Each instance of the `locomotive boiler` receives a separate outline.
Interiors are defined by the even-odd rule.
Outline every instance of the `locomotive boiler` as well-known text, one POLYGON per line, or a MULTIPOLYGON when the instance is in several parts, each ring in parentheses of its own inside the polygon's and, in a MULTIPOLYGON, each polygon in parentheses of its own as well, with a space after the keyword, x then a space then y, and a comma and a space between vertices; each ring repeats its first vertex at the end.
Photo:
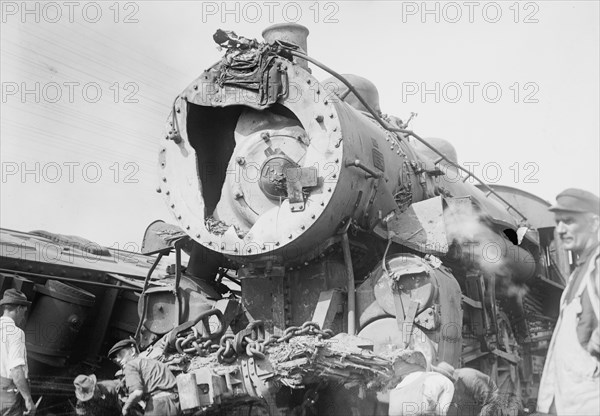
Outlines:
POLYGON ((179 369, 178 384, 182 408, 193 414, 254 413, 260 407, 270 414, 377 414, 387 399, 379 376, 389 374, 391 356, 421 351, 432 366, 444 360, 456 367, 475 367, 492 376, 502 392, 519 397, 525 406, 532 407, 570 262, 567 253, 556 244, 553 218, 547 210, 549 204, 536 196, 511 187, 484 184, 460 166, 457 152, 449 142, 436 138, 422 139, 397 117, 381 113, 376 85, 357 75, 340 75, 307 55, 307 29, 293 23, 266 28, 263 43, 220 30, 213 37, 226 54, 175 98, 159 148, 159 188, 178 225, 156 221, 147 228, 140 255, 102 247, 83 239, 40 231, 27 233, 1 229, 0 292, 12 287, 25 291, 33 301, 27 334, 34 394, 57 397, 58 406, 69 410, 74 375, 83 372, 109 377, 117 369, 103 357, 114 341, 132 335, 145 355, 161 359, 179 369), (312 74, 309 62, 332 75, 319 81, 312 74), (175 250, 174 264, 166 265, 164 257, 175 250), (53 327, 52 338, 43 334, 53 327), (190 255, 186 265, 181 253, 190 255))
POLYGON ((283 335, 309 321, 337 333, 344 333, 368 340, 374 353, 398 349, 416 349, 424 352, 432 365, 444 360, 452 365, 477 367, 492 375, 502 391, 534 401, 545 350, 557 312, 555 307, 569 266, 564 253, 554 244, 553 221, 547 211, 548 203, 530 194, 506 186, 488 186, 463 169, 451 144, 441 139, 422 139, 397 117, 381 114, 376 87, 369 81, 356 75, 342 76, 307 55, 307 29, 296 24, 274 25, 263 32, 264 42, 239 37, 235 33, 218 30, 213 39, 226 51, 223 58, 204 72, 176 97, 159 150, 159 189, 181 228, 193 242, 188 273, 209 281, 223 268, 236 270, 241 283, 241 302, 248 321, 263 321, 268 334, 283 335), (319 82, 312 74, 309 62, 333 75, 319 82))

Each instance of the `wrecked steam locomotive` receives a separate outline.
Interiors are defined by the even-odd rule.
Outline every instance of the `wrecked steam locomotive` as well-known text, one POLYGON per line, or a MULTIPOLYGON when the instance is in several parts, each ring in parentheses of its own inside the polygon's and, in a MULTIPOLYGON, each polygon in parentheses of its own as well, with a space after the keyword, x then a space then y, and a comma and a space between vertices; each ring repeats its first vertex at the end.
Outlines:
MULTIPOLYGON (((554 245, 554 223, 544 200, 511 187, 468 184, 476 178, 458 164, 455 150, 446 140, 420 138, 396 117, 381 115, 375 85, 360 77, 340 75, 306 55, 308 29, 293 25, 276 25, 263 32, 265 43, 239 37, 232 32, 217 31, 213 39, 227 51, 222 60, 200 75, 175 100, 159 155, 159 189, 192 244, 191 259, 198 265, 187 269, 192 275, 210 280, 220 268, 236 269, 241 282, 241 302, 249 320, 263 321, 268 334, 283 335, 309 321, 324 328, 370 340, 374 353, 397 348, 422 349, 434 364, 443 360, 455 366, 472 366, 492 375, 502 391, 520 395, 525 402, 536 397, 536 388, 556 312, 556 304, 569 267, 566 254, 554 245), (333 76, 322 82, 310 75, 309 61, 333 76)), ((246 388, 245 393, 269 397, 264 391, 246 388)))
POLYGON ((524 403, 534 400, 562 289, 570 267, 567 254, 555 245, 553 217, 547 212, 548 203, 535 196, 511 187, 485 185, 459 165, 455 150, 442 139, 422 139, 396 117, 381 114, 376 87, 362 77, 338 74, 306 55, 308 29, 294 24, 274 25, 263 32, 264 43, 219 30, 213 38, 226 52, 222 59, 199 76, 175 99, 159 154, 159 188, 180 226, 154 222, 146 231, 142 252, 159 257, 134 256, 145 265, 142 274, 102 268, 101 274, 89 272, 89 267, 57 267, 50 272, 3 252, 2 272, 29 273, 35 293, 30 325, 47 315, 42 295, 74 299, 52 283, 59 276, 79 277, 70 284, 85 288, 95 284, 97 301, 79 292, 75 299, 94 308, 100 318, 93 326, 65 311, 64 321, 72 322, 59 347, 29 343, 33 358, 53 367, 93 361, 97 366, 110 341, 131 333, 146 353, 182 366, 178 382, 183 410, 204 414, 229 406, 262 406, 273 415, 310 405, 322 413, 345 413, 343 405, 358 408, 379 401, 369 380, 386 371, 384 353, 396 350, 421 350, 433 365, 443 360, 457 367, 470 366, 490 374, 502 391, 519 395, 524 403), (75 354, 66 351, 92 332, 98 341, 75 354), (322 82, 312 76, 308 61, 330 73, 333 77, 322 82), (162 257, 175 250, 175 266, 155 270, 162 257), (314 337, 289 350, 283 344, 304 336, 314 337), (190 255, 186 267, 181 262, 182 251, 190 255))

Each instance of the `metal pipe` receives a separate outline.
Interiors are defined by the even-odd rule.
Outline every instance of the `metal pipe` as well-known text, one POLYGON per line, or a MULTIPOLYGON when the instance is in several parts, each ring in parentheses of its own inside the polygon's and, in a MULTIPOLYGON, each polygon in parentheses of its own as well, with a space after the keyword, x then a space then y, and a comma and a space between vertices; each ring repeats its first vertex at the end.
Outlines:
MULTIPOLYGON (((273 43, 276 41, 282 41, 291 43, 299 47, 304 53, 308 53, 307 44, 307 38, 309 34, 309 29, 302 25, 294 23, 278 23, 280 24, 275 24, 268 27, 261 33, 267 43, 273 43)), ((298 65, 308 70, 308 62, 302 59, 297 60, 298 65)))
POLYGON ((128 287, 104 283, 85 280, 66 277, 56 276, 37 273, 22 271, 18 271, 7 269, 0 268, 0 272, 16 274, 17 275, 25 275, 38 277, 53 280, 69 282, 84 284, 94 286, 110 288, 123 290, 134 291, 138 292, 142 289, 135 287, 128 287))
POLYGON ((356 309, 355 286, 353 269, 352 265, 349 241, 346 230, 342 235, 342 245, 345 264, 346 264, 348 293, 348 312, 347 316, 348 322, 348 328, 347 333, 350 335, 356 335, 356 309))
POLYGON ((165 252, 169 252, 165 250, 158 253, 158 255, 155 261, 149 270, 144 283, 144 288, 141 295, 142 305, 142 313, 140 317, 136 331, 134 335, 134 339, 137 340, 141 331, 141 329, 146 313, 147 308, 147 304, 145 294, 148 288, 151 275, 159 263, 163 256, 165 252))
POLYGON ((175 245, 176 255, 176 275, 174 291, 175 301, 177 305, 177 314, 175 318, 175 326, 179 326, 181 319, 182 311, 182 307, 179 296, 179 291, 180 281, 182 276, 181 263, 181 249, 180 245, 176 243, 175 245))
MULTIPOLYGON (((468 175, 476 180, 487 190, 492 192, 492 194, 521 217, 523 221, 527 221, 527 217, 523 214, 493 189, 479 178, 468 170, 457 163, 451 160, 436 148, 428 143, 428 142, 412 131, 400 128, 396 128, 391 126, 380 117, 369 105, 353 86, 341 75, 325 65, 303 53, 293 50, 288 49, 288 52, 292 55, 312 63, 337 78, 348 87, 376 121, 384 128, 389 131, 405 134, 413 137, 431 150, 448 163, 468 175)), ((280 46, 285 48, 285 44, 280 46)))
POLYGON ((349 167, 353 166, 361 169, 366 172, 370 175, 375 178, 379 178, 383 177, 383 172, 378 172, 362 163, 360 159, 356 159, 352 161, 346 161, 345 166, 349 167))
POLYGON ((175 276, 176 274, 175 285, 175 292, 177 292, 179 287, 182 273, 181 270, 181 248, 177 245, 175 245, 176 255, 176 271, 175 276))

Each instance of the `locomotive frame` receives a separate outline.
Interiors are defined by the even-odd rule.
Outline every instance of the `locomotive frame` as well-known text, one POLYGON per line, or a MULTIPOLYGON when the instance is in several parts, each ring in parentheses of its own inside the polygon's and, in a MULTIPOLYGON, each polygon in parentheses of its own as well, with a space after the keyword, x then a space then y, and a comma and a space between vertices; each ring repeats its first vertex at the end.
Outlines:
MULTIPOLYGON (((175 101, 159 156, 160 188, 181 228, 153 224, 147 229, 144 252, 159 254, 158 258, 125 254, 143 266, 143 272, 129 270, 128 261, 88 265, 27 259, 27 240, 57 238, 53 235, 2 231, 21 242, 2 244, 2 290, 15 286, 34 298, 32 313, 42 306, 41 298, 52 294, 47 281, 62 280, 97 296, 91 315, 99 317, 94 325, 70 322, 81 331, 74 337, 60 336, 59 344, 69 337, 72 344, 50 365, 59 368, 67 363, 72 377, 85 361, 108 372, 115 369, 99 358, 114 339, 134 334, 143 346, 148 346, 186 321, 194 322, 209 310, 220 309, 223 324, 238 333, 248 321, 264 320, 268 334, 283 335, 288 329, 310 321, 338 333, 371 337, 375 353, 388 346, 431 349, 431 362, 447 361, 456 366, 472 366, 490 374, 504 393, 517 394, 531 407, 557 310, 558 300, 570 267, 567 254, 555 244, 553 220, 546 214, 547 202, 517 189, 480 183, 477 188, 466 183, 473 175, 461 168, 449 151, 441 151, 400 123, 392 126, 393 117, 382 118, 363 93, 344 77, 329 70, 348 91, 335 95, 318 93, 324 86, 307 71, 307 62, 329 69, 306 55, 305 30, 294 25, 267 30, 265 45, 227 34, 228 62, 240 52, 271 61, 270 66, 260 66, 256 80, 264 89, 240 89, 225 59, 202 74, 175 101), (503 260, 510 263, 511 272, 526 275, 519 284, 506 287, 500 273, 488 271, 450 242, 445 251, 436 246, 440 237, 426 230, 424 239, 411 239, 424 226, 421 215, 444 222, 444 210, 467 205, 493 234, 503 260), (244 196, 256 189, 226 183, 230 166, 249 166, 251 161, 260 166, 261 180, 257 186, 266 196, 257 204, 267 210, 273 205, 286 212, 287 220, 275 234, 255 232, 251 223, 260 220, 244 196), (247 124, 246 137, 256 136, 272 150, 262 157, 255 142, 230 142, 240 119, 247 124), (222 284, 228 268, 236 268, 241 285, 241 299, 222 296, 231 290, 222 284), (236 227, 212 215, 220 202, 245 207, 221 211, 222 218, 242 218, 236 227), (524 224, 529 228, 520 244, 514 244, 503 234, 524 224), (302 94, 296 103, 289 100, 291 80, 315 94, 302 94), (155 270, 164 254, 176 251, 175 264, 167 274, 166 268, 155 270), (381 331, 398 331, 393 342, 375 337, 381 331), (443 178, 450 171, 461 179, 453 184, 443 178), (181 259, 182 249, 191 256, 185 271, 181 259), (324 175, 318 168, 333 165, 333 171, 324 175), (217 157, 217 173, 211 171, 210 160, 217 157), (274 123, 257 130, 262 118, 274 123), (311 145, 320 151, 307 156, 311 145), (298 164, 298 157, 310 160, 298 164)), ((60 250, 86 253, 78 243, 58 236, 60 250)), ((66 395, 71 383, 63 382, 59 394, 66 395)), ((48 357, 57 346, 44 347, 48 357)), ((107 249, 112 258, 120 252, 107 249)), ((62 368, 55 377, 66 377, 62 368)), ((269 221, 256 228, 268 229, 269 221)), ((45 366, 42 374, 53 374, 45 366)))

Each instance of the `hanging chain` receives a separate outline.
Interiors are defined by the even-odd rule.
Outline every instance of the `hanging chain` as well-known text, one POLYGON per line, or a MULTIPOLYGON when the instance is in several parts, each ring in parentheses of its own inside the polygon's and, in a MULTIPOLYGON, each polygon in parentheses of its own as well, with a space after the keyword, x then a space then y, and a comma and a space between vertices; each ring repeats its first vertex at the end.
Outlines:
POLYGON ((233 335, 226 335, 221 338, 217 353, 217 357, 220 363, 230 364, 234 362, 238 356, 245 355, 259 359, 264 359, 267 348, 270 344, 287 342, 294 337, 306 335, 315 335, 320 340, 332 337, 334 334, 331 329, 321 330, 317 323, 308 321, 301 326, 293 326, 286 329, 283 336, 270 335, 267 339, 263 321, 253 321, 246 328, 233 335))
POLYGON ((307 321, 301 326, 293 326, 286 329, 283 336, 277 342, 287 342, 292 338, 296 336, 309 335, 316 335, 318 339, 326 339, 332 337, 334 334, 331 329, 321 330, 319 325, 314 322, 307 321))

